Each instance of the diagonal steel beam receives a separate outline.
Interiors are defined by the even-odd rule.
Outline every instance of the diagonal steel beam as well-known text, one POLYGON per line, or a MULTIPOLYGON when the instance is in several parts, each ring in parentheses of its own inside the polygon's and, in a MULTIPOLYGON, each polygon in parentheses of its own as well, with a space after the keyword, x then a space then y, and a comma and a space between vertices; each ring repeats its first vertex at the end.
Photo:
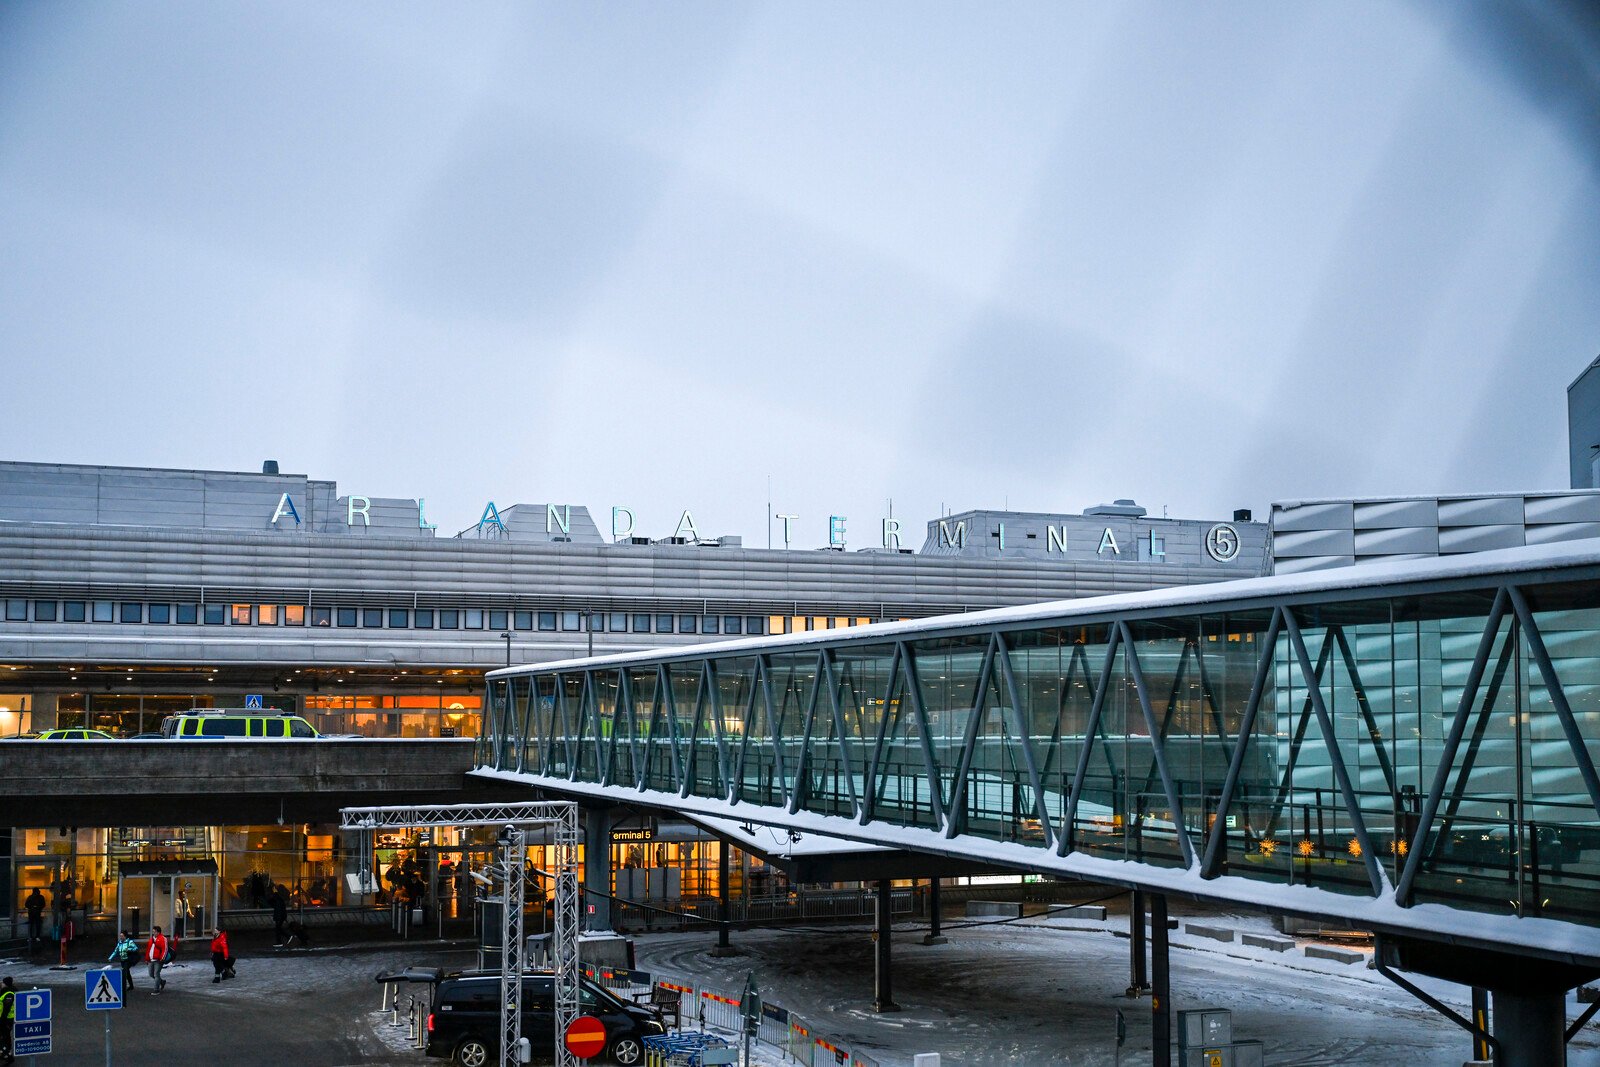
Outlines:
POLYGON ((1291 739, 1288 756, 1285 763, 1263 833, 1268 834, 1273 832, 1292 791, 1291 784, 1306 732, 1313 715, 1313 706, 1310 692, 1320 686, 1334 646, 1330 632, 1325 633, 1311 681, 1307 686, 1307 693, 1303 699, 1300 716, 1291 739))
MULTIPOLYGON (((795 813, 808 801, 811 793, 810 777, 815 763, 811 750, 816 711, 820 697, 825 665, 823 655, 819 652, 813 673, 814 677, 805 705, 799 758, 796 766, 793 792, 790 802, 789 812, 795 813)), ((788 686, 792 691, 795 671, 791 665, 788 686)))
POLYGON ((903 647, 903 643, 897 642, 901 667, 904 672, 905 691, 910 696, 920 738, 926 773, 929 782, 932 812, 936 827, 945 828, 947 821, 947 813, 943 803, 943 787, 933 746, 931 732, 921 691, 920 680, 914 658, 903 647))
POLYGON ((1214 878, 1220 873, 1225 847, 1227 819, 1240 782, 1247 751, 1275 657, 1276 644, 1282 625, 1281 609, 1274 608, 1259 653, 1250 693, 1240 723, 1238 737, 1233 750, 1201 866, 1201 877, 1214 878))
POLYGON ((1422 806, 1416 829, 1410 844, 1409 853, 1395 888, 1395 900, 1402 906, 1410 906, 1414 883, 1422 862, 1425 842, 1431 834, 1440 801, 1449 779, 1457 752, 1506 609, 1509 596, 1503 587, 1496 594, 1439 758, 1432 784, 1422 806))
POLYGON ((1553 665, 1539 628, 1520 588, 1514 585, 1508 585, 1509 596, 1524 633, 1529 649, 1540 671, 1578 770, 1588 792, 1597 817, 1600 817, 1600 778, 1589 755, 1586 743, 1565 695, 1563 687, 1553 665))
POLYGON ((1359 712, 1362 718, 1388 790, 1392 797, 1398 794, 1394 769, 1390 758, 1385 748, 1382 734, 1359 674, 1357 663, 1342 626, 1334 628, 1338 648, 1351 681, 1359 712))
POLYGON ((1033 795, 1035 816, 1039 821, 1045 837, 1045 846, 1050 848, 1053 831, 1045 801, 1041 777, 1032 749, 1030 732, 1024 713, 1021 692, 1015 677, 1014 669, 1003 633, 995 634, 996 654, 1010 699, 1010 704, 1016 720, 1018 742, 1021 746, 1025 765, 1033 795))
POLYGON ((1098 685, 1093 689, 1093 699, 1088 719, 1085 725, 1083 745, 1080 750, 1056 848, 1057 855, 1064 855, 1073 848, 1073 827, 1086 776, 1090 755, 1099 726, 1118 646, 1121 640, 1119 627, 1109 627, 1105 656, 1098 685))
POLYGON ((757 655, 757 674, 760 680, 761 695, 767 714, 770 744, 773 760, 773 772, 775 776, 779 801, 787 808, 789 800, 789 784, 785 774, 786 762, 783 751, 782 710, 773 701, 770 654, 762 653, 757 655))
POLYGON ((1319 724, 1336 781, 1342 796, 1371 884, 1374 896, 1382 896, 1387 886, 1387 879, 1373 851, 1355 792, 1339 746, 1334 725, 1323 700, 1320 685, 1314 681, 1311 661, 1292 609, 1285 607, 1282 611, 1286 628, 1319 724))
POLYGON ((1166 758, 1164 741, 1158 734, 1158 727, 1137 653, 1136 644, 1125 621, 1119 619, 1117 624, 1126 648, 1126 657, 1134 682, 1142 714, 1149 732, 1153 755, 1170 807, 1175 834, 1185 867, 1194 867, 1195 855, 1184 817, 1180 794, 1166 758))
MULTIPOLYGON (((835 657, 831 649, 823 648, 819 654, 827 682, 827 692, 834 724, 835 739, 842 776, 849 789, 853 811, 858 819, 863 809, 863 801, 857 788, 849 752, 838 689, 839 685, 834 675, 835 657)), ((871 790, 871 782, 863 782, 863 789, 871 790)), ((819 685, 823 677, 819 673, 819 685)))
POLYGON ((960 759, 952 787, 946 836, 951 838, 964 827, 969 774, 978 732, 981 726, 981 716, 992 674, 995 640, 992 636, 987 644, 976 680, 972 705, 964 733, 960 759))
POLYGON ((870 822, 875 816, 880 787, 879 780, 887 737, 891 728, 890 719, 896 706, 894 699, 900 682, 899 665, 903 652, 901 643, 896 642, 893 647, 890 669, 885 680, 883 695, 883 712, 880 717, 871 753, 865 764, 865 776, 860 818, 863 823, 870 822))
MULTIPOLYGON (((1473 727, 1472 736, 1468 739, 1460 770, 1457 774, 1443 813, 1439 818, 1446 827, 1452 825, 1459 811, 1488 726, 1513 658, 1516 642, 1508 637, 1501 645, 1501 651, 1473 727)), ((1428 841, 1429 859, 1435 854, 1444 838, 1436 833, 1428 841)))

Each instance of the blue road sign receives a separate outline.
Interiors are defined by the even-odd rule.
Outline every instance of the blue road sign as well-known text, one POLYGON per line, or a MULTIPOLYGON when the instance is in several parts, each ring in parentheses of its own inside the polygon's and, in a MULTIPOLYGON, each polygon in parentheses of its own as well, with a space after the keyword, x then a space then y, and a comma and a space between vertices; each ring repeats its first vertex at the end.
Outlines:
POLYGON ((245 697, 245 707, 248 709, 261 709, 263 706, 263 696, 260 694, 247 694, 245 697))
POLYGON ((33 989, 16 992, 16 1020, 18 1024, 18 1033, 21 1033, 20 1023, 51 1019, 52 1009, 52 994, 50 989, 33 989))
POLYGON ((122 1009, 123 1005, 122 975, 119 968, 91 970, 85 973, 85 1007, 89 1011, 122 1009))
MULTIPOLYGON (((48 1031, 42 1035, 26 1037, 21 1036, 20 1030, 14 1038, 13 1055, 18 1056, 31 1056, 46 1055, 52 1053, 52 1039, 48 1031)), ((40 1024, 48 1028, 50 1024, 45 1022, 40 1024)))

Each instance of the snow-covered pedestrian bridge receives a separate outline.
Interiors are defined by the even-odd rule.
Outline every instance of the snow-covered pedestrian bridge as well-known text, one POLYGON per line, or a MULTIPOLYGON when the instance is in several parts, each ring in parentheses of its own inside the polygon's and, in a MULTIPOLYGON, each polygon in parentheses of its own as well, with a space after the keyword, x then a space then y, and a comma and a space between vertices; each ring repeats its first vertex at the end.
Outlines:
POLYGON ((558 794, 735 819, 846 839, 1348 922, 1385 932, 1600 966, 1600 547, 1582 542, 1046 604, 973 614, 585 659, 494 671, 474 775, 519 781, 558 794))

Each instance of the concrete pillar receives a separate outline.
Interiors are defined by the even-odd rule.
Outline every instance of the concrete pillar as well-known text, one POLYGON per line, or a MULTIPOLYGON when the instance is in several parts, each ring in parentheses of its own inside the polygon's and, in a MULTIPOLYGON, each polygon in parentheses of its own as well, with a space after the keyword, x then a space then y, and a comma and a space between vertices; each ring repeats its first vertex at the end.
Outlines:
POLYGON ((580 926, 586 930, 607 931, 612 929, 611 912, 611 834, 612 824, 611 809, 604 807, 584 807, 582 811, 585 850, 584 854, 583 877, 585 891, 580 926))
POLYGON ((30 729, 35 732, 57 728, 58 724, 59 693, 35 693, 30 696, 30 729))
POLYGON ((1150 917, 1152 993, 1151 998, 1152 1022, 1152 1067, 1172 1067, 1169 952, 1167 902, 1164 894, 1150 894, 1150 917))
POLYGON ((941 908, 940 879, 936 877, 931 880, 929 889, 928 902, 930 920, 929 933, 923 938, 924 944, 929 945, 943 944, 948 941, 941 933, 941 908))
MULTIPOLYGON (((1482 987, 1474 986, 1471 991, 1472 1010, 1471 1021, 1482 1031, 1489 1032, 1490 1023, 1488 990, 1482 987)), ((1472 1039, 1473 1060, 1488 1061, 1491 1056, 1491 1050, 1486 1040, 1475 1035, 1472 1039)))
POLYGON ((875 928, 873 935, 875 954, 874 1010, 878 1012, 891 1012, 901 1010, 892 997, 891 949, 891 926, 892 912, 891 883, 887 880, 879 880, 876 884, 875 928))
POLYGON ((731 914, 730 900, 731 888, 731 854, 734 847, 726 841, 721 841, 719 856, 719 887, 718 891, 719 911, 718 943, 712 953, 713 956, 728 956, 737 954, 731 945, 729 921, 731 914))
POLYGON ((1566 1016, 1565 994, 1561 992, 1515 992, 1492 990, 1493 1032, 1500 1045, 1500 1055, 1496 1062, 1497 1067, 1563 1067, 1567 1063, 1565 1038, 1566 1016))
POLYGON ((1150 988, 1146 966, 1147 957, 1145 915, 1145 897, 1143 891, 1135 890, 1130 895, 1129 937, 1130 943, 1130 982, 1126 994, 1130 997, 1137 997, 1150 988))

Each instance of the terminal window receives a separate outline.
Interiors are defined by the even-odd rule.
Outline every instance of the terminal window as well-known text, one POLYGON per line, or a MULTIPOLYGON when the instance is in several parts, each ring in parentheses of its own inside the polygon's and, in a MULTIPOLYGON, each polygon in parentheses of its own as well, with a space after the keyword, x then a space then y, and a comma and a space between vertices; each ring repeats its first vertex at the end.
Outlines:
POLYGON ((153 624, 166 624, 171 622, 171 605, 163 603, 159 604, 153 603, 148 606, 148 621, 153 624))
POLYGON ((63 622, 85 622, 86 610, 86 602, 80 601, 65 601, 63 605, 63 622))
POLYGON ((430 609, 416 609, 414 612, 414 627, 422 629, 432 629, 434 626, 434 611, 430 609))
POLYGON ((541 631, 554 631, 556 628, 556 612, 538 612, 538 629, 541 631))
POLYGON ((35 601, 34 606, 34 621, 55 621, 57 617, 57 603, 53 601, 35 601))
POLYGON ((405 609, 391 609, 387 611, 389 628, 408 628, 409 624, 409 612, 405 609))
POLYGON ((451 609, 444 609, 439 611, 438 616, 438 624, 440 629, 457 629, 460 625, 460 611, 451 609))
POLYGON ((234 604, 231 608, 231 621, 233 625, 249 625, 251 621, 251 605, 245 604, 234 604))
POLYGON ((7 621, 27 621, 27 600, 6 600, 5 617, 7 621))
POLYGON ((678 632, 692 634, 696 632, 696 628, 697 617, 690 615, 680 615, 678 618, 678 632))
POLYGON ((575 631, 579 629, 579 613, 574 611, 561 612, 562 629, 566 631, 575 631))
POLYGON ((625 632, 627 628, 627 616, 623 613, 610 613, 608 623, 608 630, 611 632, 625 632))
POLYGON ((226 620, 226 605, 209 603, 204 606, 204 613, 203 617, 205 625, 223 625, 226 620))
POLYGON ((673 617, 669 614, 655 616, 655 632, 660 633, 673 633, 672 621, 673 617))
POLYGON ((197 605, 190 603, 176 605, 176 620, 179 624, 192 625, 197 623, 198 617, 197 605))
POLYGON ((649 633, 651 630, 651 622, 649 614, 636 614, 632 616, 632 626, 633 632, 640 633, 649 633))
POLYGON ((337 609, 337 625, 341 627, 353 627, 357 625, 358 617, 358 609, 341 607, 337 609))
POLYGON ((533 630, 534 621, 533 617, 534 613, 529 611, 519 611, 513 613, 514 629, 521 631, 533 630))
POLYGON ((733 635, 740 635, 742 632, 742 617, 738 616, 727 616, 723 618, 723 629, 726 634, 733 635))
POLYGON ((490 611, 488 614, 488 624, 491 629, 498 630, 504 630, 508 629, 508 613, 504 611, 490 611))
POLYGON ((279 610, 277 605, 269 604, 262 604, 257 606, 257 620, 260 625, 278 625, 279 610))
POLYGON ((718 634, 720 629, 720 621, 719 617, 713 616, 707 616, 701 620, 702 629, 702 633, 709 634, 718 634))
POLYGON ((295 626, 304 626, 306 610, 304 605, 287 605, 282 608, 284 625, 295 626))
POLYGON ((468 609, 463 612, 463 628, 470 629, 482 629, 484 625, 484 614, 482 610, 478 609, 468 609))
POLYGON ((94 601, 92 608, 92 622, 113 622, 113 603, 109 601, 94 601))
POLYGON ((122 602, 120 606, 119 616, 121 623, 139 623, 143 621, 144 613, 144 605, 140 602, 122 602))
POLYGON ((370 609, 362 609, 362 624, 364 628, 381 628, 383 624, 383 609, 368 608, 370 609))
POLYGON ((333 619, 333 609, 329 607, 313 607, 311 611, 311 625, 318 627, 331 627, 333 619))

